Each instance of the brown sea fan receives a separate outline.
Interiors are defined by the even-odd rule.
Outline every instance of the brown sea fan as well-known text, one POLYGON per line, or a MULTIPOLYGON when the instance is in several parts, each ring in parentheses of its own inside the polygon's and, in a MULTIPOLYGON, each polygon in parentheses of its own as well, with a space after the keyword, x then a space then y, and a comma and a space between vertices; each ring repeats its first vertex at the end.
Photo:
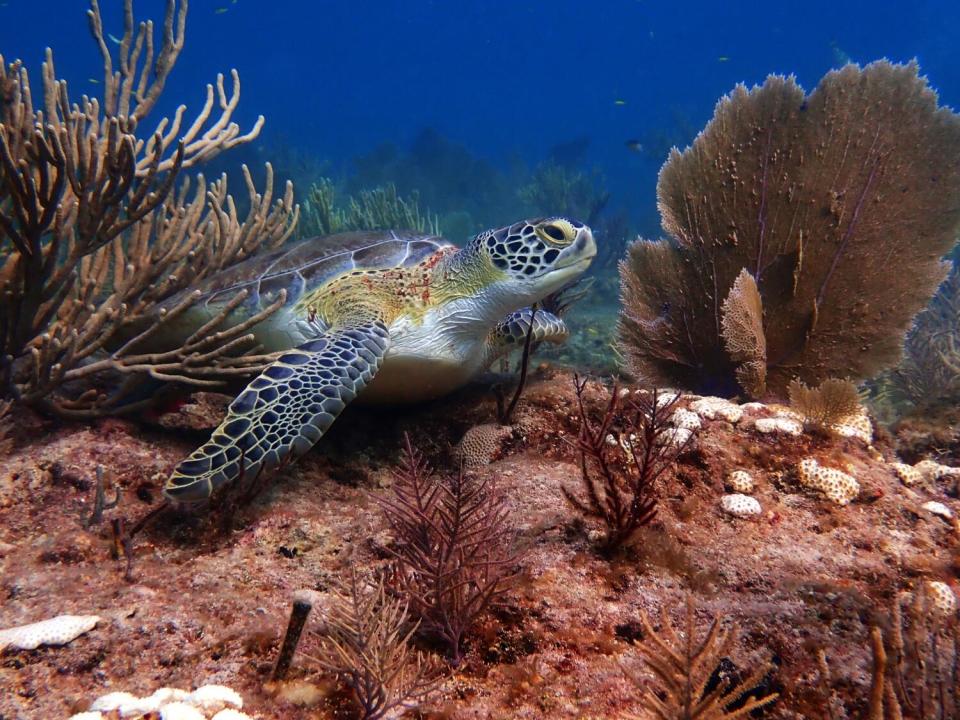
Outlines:
POLYGON ((960 116, 937 106, 937 98, 913 63, 901 65, 880 61, 863 68, 853 65, 828 73, 808 97, 792 78, 773 76, 752 91, 741 85, 719 102, 713 119, 687 151, 674 150, 659 175, 658 202, 668 240, 634 242, 621 266, 624 305, 620 325, 621 346, 632 373, 647 381, 731 394, 737 391, 736 363, 724 347, 723 304, 744 268, 754 278, 763 304, 767 390, 780 395, 794 376, 812 384, 837 375, 863 379, 896 362, 905 330, 944 277, 943 256, 960 235, 960 116))
POLYGON ((726 349, 731 358, 740 363, 735 372, 739 384, 751 395, 759 396, 764 393, 766 382, 767 361, 766 342, 763 326, 763 310, 762 301, 754 278, 745 268, 738 276, 722 307, 722 333, 726 349))

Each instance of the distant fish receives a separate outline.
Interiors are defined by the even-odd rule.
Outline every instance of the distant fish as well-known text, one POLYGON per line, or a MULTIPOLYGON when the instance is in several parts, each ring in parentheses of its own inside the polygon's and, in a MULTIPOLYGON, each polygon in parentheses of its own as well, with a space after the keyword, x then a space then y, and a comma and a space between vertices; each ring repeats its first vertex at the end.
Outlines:
POLYGON ((639 140, 635 139, 631 139, 626 141, 625 145, 630 151, 639 153, 644 151, 643 144, 639 140))
POLYGON ((614 105, 618 106, 622 106, 626 105, 626 101, 623 99, 619 99, 619 98, 614 100, 614 105))
POLYGON ((97 79, 92 77, 88 77, 88 82, 95 85, 100 84, 100 80, 97 79))
POLYGON ((107 35, 109 40, 114 43, 119 45, 122 42, 120 38, 118 38, 109 32, 107 35))
POLYGON ((835 40, 830 41, 830 46, 832 53, 834 66, 844 66, 853 62, 849 54, 839 47, 835 40))
POLYGON ((215 14, 223 14, 227 12, 229 8, 225 7, 220 7, 215 9, 215 14))
POLYGON ((717 62, 724 63, 724 62, 728 62, 730 60, 729 56, 720 56, 717 58, 717 62))

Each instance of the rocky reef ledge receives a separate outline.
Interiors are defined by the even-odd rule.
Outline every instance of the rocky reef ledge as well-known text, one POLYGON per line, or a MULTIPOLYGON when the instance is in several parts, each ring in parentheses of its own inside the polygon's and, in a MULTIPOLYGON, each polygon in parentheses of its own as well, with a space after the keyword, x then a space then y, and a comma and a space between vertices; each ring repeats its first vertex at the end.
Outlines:
MULTIPOLYGON (((63 644, 7 645, 0 656, 0 718, 69 718, 111 692, 144 698, 161 689, 225 685, 243 697, 243 713, 260 720, 350 716, 345 691, 299 655, 283 685, 269 682, 294 593, 309 588, 322 598, 350 568, 372 568, 387 563, 391 538, 375 498, 389 490, 405 433, 436 467, 456 467, 458 460, 505 492, 516 537, 517 574, 503 598, 467 634, 465 657, 410 718, 646 718, 641 698, 655 683, 635 644, 646 639, 640 613, 656 618, 663 608, 678 627, 691 597, 702 633, 713 616, 735 621, 742 632, 725 661, 740 668, 759 652, 777 668, 765 681, 780 696, 766 717, 824 717, 827 702, 857 715, 867 707, 872 668, 871 625, 884 626, 902 594, 927 590, 937 601, 929 611, 950 614, 960 568, 957 471, 937 463, 901 464, 890 438, 864 415, 828 432, 809 432, 788 408, 689 396, 678 398, 672 423, 677 436, 693 436, 676 466, 659 480, 656 516, 619 552, 606 558, 595 550, 596 528, 564 498, 563 488, 579 488, 578 407, 573 380, 567 371, 539 367, 509 428, 495 425, 495 399, 480 385, 433 404, 403 411, 351 408, 318 447, 249 505, 232 514, 163 514, 133 539, 129 574, 112 528, 130 524, 159 502, 163 479, 217 418, 225 398, 201 394, 150 424, 108 419, 91 424, 53 425, 29 415, 18 419, 10 454, 0 462, 0 628, 13 628, 61 616, 98 616, 95 624, 63 644), (99 465, 107 489, 102 520, 91 522, 99 465), (829 659, 829 681, 817 657, 829 659)), ((582 392, 587 411, 602 412, 611 389, 591 380, 582 392)))

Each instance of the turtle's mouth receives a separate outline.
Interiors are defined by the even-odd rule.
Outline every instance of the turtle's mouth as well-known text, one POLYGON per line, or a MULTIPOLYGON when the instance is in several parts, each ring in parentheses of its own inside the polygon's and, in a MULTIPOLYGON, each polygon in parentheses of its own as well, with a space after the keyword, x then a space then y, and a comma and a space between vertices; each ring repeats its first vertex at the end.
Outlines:
POLYGON ((596 244, 592 234, 588 228, 583 228, 575 242, 557 259, 554 271, 576 269, 582 267, 582 271, 587 268, 597 253, 596 244))

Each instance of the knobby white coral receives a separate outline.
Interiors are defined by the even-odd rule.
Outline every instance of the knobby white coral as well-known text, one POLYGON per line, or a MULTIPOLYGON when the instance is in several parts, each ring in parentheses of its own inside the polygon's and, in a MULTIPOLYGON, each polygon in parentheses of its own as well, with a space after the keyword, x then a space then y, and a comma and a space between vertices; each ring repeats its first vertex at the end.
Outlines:
POLYGON ((905 463, 892 463, 891 466, 897 476, 904 485, 911 486, 923 481, 923 474, 913 466, 905 463))
POLYGON ((673 414, 670 419, 670 423, 677 428, 689 430, 696 430, 700 429, 702 423, 698 414, 689 410, 682 408, 678 408, 673 414))
POLYGON ((740 406, 728 400, 717 397, 703 397, 691 403, 690 409, 704 419, 722 419, 732 423, 738 422, 742 416, 743 410, 740 406))
POLYGON ((799 463, 798 472, 801 485, 821 492, 834 503, 841 505, 846 505, 859 495, 860 486, 852 476, 837 469, 820 466, 814 458, 806 458, 799 463))
POLYGON ((139 697, 127 692, 113 692, 96 699, 88 712, 72 716, 69 720, 100 720, 118 716, 124 720, 160 716, 161 720, 218 720, 251 720, 250 716, 238 711, 243 705, 243 698, 229 687, 214 684, 201 686, 192 692, 173 688, 160 688, 149 696, 139 697))
POLYGON ((927 590, 933 605, 933 611, 942 618, 948 618, 953 616, 957 610, 957 600, 956 595, 951 587, 947 583, 940 581, 928 581, 926 585, 927 590))
POLYGON ((43 645, 64 645, 72 641, 81 635, 93 629, 101 619, 99 616, 84 616, 62 615, 47 620, 0 631, 0 650, 9 647, 24 650, 31 650, 43 645))
POLYGON ((750 494, 754 488, 754 482, 750 473, 745 470, 734 470, 727 475, 727 486, 736 493, 745 494, 750 494))
POLYGON ((761 514, 761 507, 758 501, 753 497, 743 494, 729 494, 722 496, 720 505, 723 511, 733 516, 743 518, 755 516, 761 514))
POLYGON ((833 425, 831 429, 840 436, 858 439, 869 445, 873 439, 873 426, 868 416, 863 412, 852 415, 833 425))
POLYGON ((916 463, 913 467, 922 477, 925 481, 932 482, 940 480, 946 477, 956 477, 960 478, 960 468, 954 468, 929 459, 916 463))
POLYGON ((790 418, 782 417, 772 417, 770 418, 760 418, 755 421, 754 426, 757 431, 763 433, 777 433, 795 436, 801 435, 802 427, 801 423, 790 418))

